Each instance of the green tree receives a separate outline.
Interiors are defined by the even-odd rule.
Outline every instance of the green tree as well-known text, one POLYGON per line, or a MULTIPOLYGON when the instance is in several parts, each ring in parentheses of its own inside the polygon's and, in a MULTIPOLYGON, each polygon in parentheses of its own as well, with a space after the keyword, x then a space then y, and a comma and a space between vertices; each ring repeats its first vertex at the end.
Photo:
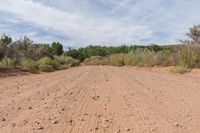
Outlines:
POLYGON ((6 46, 12 42, 12 38, 6 35, 2 35, 0 38, 0 45, 6 46))
POLYGON ((8 45, 12 43, 12 38, 6 35, 2 35, 0 38, 0 59, 1 59, 5 56, 7 56, 7 52, 9 51, 9 46, 8 45))
POLYGON ((52 49, 52 51, 54 55, 58 55, 59 56, 63 54, 64 50, 63 49, 63 45, 61 43, 57 42, 53 42, 51 47, 52 49))

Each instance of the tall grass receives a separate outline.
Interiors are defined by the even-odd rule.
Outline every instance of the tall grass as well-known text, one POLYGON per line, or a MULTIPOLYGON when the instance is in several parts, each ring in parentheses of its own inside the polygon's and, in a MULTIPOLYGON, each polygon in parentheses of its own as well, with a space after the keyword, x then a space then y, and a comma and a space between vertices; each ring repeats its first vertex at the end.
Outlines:
POLYGON ((30 59, 28 59, 24 58, 23 60, 22 58, 21 64, 21 68, 24 70, 28 71, 32 73, 39 73, 39 67, 37 62, 30 59))
POLYGON ((109 57, 109 61, 110 65, 117 66, 123 66, 124 64, 124 55, 126 54, 122 53, 118 53, 120 54, 114 54, 109 57))
POLYGON ((10 58, 6 57, 5 57, 1 59, 0 62, 0 69, 9 69, 13 68, 14 64, 14 60, 10 58))
POLYGON ((108 65, 109 63, 109 59, 106 57, 97 56, 93 56, 84 60, 83 64, 88 65, 108 65))
POLYGON ((179 61, 178 63, 179 65, 186 66, 190 68, 199 67, 200 65, 200 55, 199 51, 200 49, 196 47, 197 48, 189 46, 188 47, 182 48, 178 53, 178 60, 179 58, 178 62, 179 61))

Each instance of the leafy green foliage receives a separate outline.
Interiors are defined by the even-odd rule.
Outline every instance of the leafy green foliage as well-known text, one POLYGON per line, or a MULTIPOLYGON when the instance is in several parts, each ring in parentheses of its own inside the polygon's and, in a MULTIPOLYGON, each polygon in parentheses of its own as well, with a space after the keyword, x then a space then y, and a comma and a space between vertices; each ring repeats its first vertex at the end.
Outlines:
POLYGON ((54 55, 58 55, 58 56, 62 55, 64 51, 63 52, 63 48, 62 44, 61 44, 58 42, 53 42, 51 48, 52 46, 52 51, 54 55))
POLYGON ((12 42, 12 38, 6 35, 2 35, 0 38, 0 45, 6 46, 10 44, 12 42))
POLYGON ((12 42, 12 38, 6 35, 2 35, 0 38, 0 59, 1 59, 6 56, 8 56, 7 53, 9 50, 9 46, 12 42))
POLYGON ((158 51, 165 49, 167 49, 154 44, 155 45, 145 46, 140 46, 134 45, 128 46, 124 45, 116 47, 112 47, 98 46, 91 46, 93 45, 84 48, 74 49, 70 49, 64 53, 64 55, 73 57, 74 59, 78 59, 82 62, 83 61, 87 58, 89 58, 93 56, 100 56, 105 57, 109 56, 113 54, 124 53, 129 53, 130 51, 134 51, 140 48, 141 49, 146 49, 157 52, 158 51))

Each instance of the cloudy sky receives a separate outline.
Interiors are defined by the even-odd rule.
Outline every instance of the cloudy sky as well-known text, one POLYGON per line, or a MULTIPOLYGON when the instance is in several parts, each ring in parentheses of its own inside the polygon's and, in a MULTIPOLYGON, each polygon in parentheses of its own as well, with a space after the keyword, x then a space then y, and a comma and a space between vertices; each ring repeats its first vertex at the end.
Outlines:
POLYGON ((185 33, 187 32, 188 28, 194 25, 200 24, 200 18, 199 14, 200 2, 199 0, 0 0, 0 34, 7 34, 11 36, 15 39, 19 39, 21 37, 26 35, 31 38, 35 42, 42 42, 49 43, 53 41, 58 41, 64 44, 66 48, 70 46, 75 48, 91 44, 104 45, 137 44, 144 44, 144 45, 152 43, 163 44, 172 44, 177 42, 177 40, 185 38, 185 33))

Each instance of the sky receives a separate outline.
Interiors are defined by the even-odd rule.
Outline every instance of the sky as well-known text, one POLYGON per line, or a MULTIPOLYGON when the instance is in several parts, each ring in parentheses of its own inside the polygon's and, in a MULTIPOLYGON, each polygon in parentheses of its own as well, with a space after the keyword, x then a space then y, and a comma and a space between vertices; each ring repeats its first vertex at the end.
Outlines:
POLYGON ((155 44, 173 44, 177 43, 179 39, 184 39, 186 38, 185 34, 191 26, 200 24, 199 10, 200 6, 200 0, 0 0, 0 34, 10 35, 15 40, 27 35, 32 41, 37 42, 50 43, 54 41, 58 41, 62 43, 65 48, 71 47, 76 48, 83 47, 91 44, 96 45, 115 46, 125 44, 140 44, 145 45, 154 43, 155 44))

